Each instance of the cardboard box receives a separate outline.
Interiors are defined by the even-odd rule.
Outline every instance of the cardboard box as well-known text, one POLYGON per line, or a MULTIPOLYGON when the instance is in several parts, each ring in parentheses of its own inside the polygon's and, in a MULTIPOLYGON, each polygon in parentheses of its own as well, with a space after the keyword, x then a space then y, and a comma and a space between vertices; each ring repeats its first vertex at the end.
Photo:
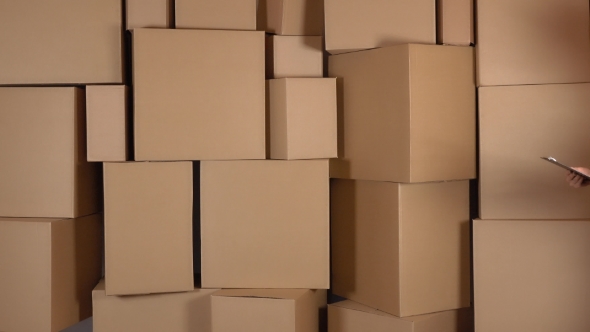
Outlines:
POLYGON ((0 330, 15 332, 58 332, 92 315, 91 291, 101 277, 102 267, 102 216, 96 214, 76 219, 0 218, 0 292, 1 296, 0 307, 0 330))
POLYGON ((328 305, 328 332, 363 332, 367 331, 376 332, 432 332, 436 331, 453 332, 469 332, 473 331, 473 312, 469 309, 454 310, 422 315, 400 318, 349 300, 328 305))
POLYGON ((128 134, 129 123, 131 119, 128 108, 128 90, 126 86, 120 85, 103 85, 99 86, 86 86, 86 93, 87 144, 87 161, 129 161, 128 134))
POLYGON ((212 332, 232 332, 236 331, 247 332, 283 331, 304 332, 319 332, 320 316, 326 309, 326 290, 292 289, 250 289, 246 290, 238 289, 236 290, 222 290, 213 294, 212 299, 212 332))
POLYGON ((193 291, 176 293, 126 296, 107 296, 105 290, 105 283, 103 279, 96 287, 92 293, 93 305, 93 332, 125 332, 134 331, 157 332, 165 331, 170 332, 190 332, 194 331, 211 332, 211 294, 215 293, 218 289, 194 289, 193 291))
POLYGON ((336 54, 401 44, 412 43, 436 44, 436 19, 435 0, 402 1, 380 0, 325 0, 325 27, 326 49, 330 54, 336 54))
POLYGON ((270 135, 270 159, 324 159, 337 157, 337 127, 336 78, 288 78, 269 81, 269 93, 270 105, 269 109, 270 135))
POLYGON ((175 0, 176 28, 183 28, 212 29, 245 30, 256 30, 257 0, 175 0))
POLYGON ((258 10, 258 30, 264 30, 269 33, 280 35, 319 36, 324 35, 324 0, 260 0, 258 10))
POLYGON ((192 162, 167 162, 163 163, 104 163, 105 210, 106 295, 126 295, 186 291, 193 290, 194 285, 193 270, 192 219, 193 193, 192 162))
POLYGON ((92 214, 100 211, 100 165, 86 162, 86 136, 84 91, 77 88, 65 87, 41 88, 5 87, 0 90, 0 216, 9 217, 37 217, 70 218, 92 214))
POLYGON ((265 159, 265 85, 264 32, 254 31, 176 30, 166 29, 135 29, 133 33, 135 159, 139 161, 152 160, 260 159, 265 159))
POLYGON ((475 44, 474 35, 474 0, 437 0, 437 43, 448 45, 468 46, 475 44))
POLYGON ((327 160, 286 161, 201 161, 201 194, 202 288, 288 288, 329 289, 329 168, 327 160))
POLYGON ((589 2, 577 0, 541 0, 532 2, 524 0, 477 0, 477 28, 478 86, 485 86, 590 82, 590 40, 588 36, 590 28, 589 2))
POLYGON ((557 220, 546 221, 534 220, 474 220, 473 228, 475 316, 476 332, 515 331, 536 331, 540 332, 569 331, 580 332, 590 330, 590 317, 587 313, 590 303, 588 281, 590 277, 590 267, 588 254, 590 250, 590 222, 586 220, 571 221, 557 220))
POLYGON ((469 181, 438 182, 417 184, 403 184, 387 182, 344 180, 333 180, 331 191, 332 233, 332 289, 335 294, 397 316, 403 317, 456 309, 470 306, 470 240, 469 217, 469 181))
POLYGON ((333 176, 339 178, 400 182, 422 182, 473 179, 476 175, 476 103, 473 62, 473 49, 469 47, 430 45, 402 45, 329 57, 329 76, 341 78, 339 89, 340 143, 342 160, 335 160, 332 167, 333 176))
POLYGON ((174 0, 125 0, 126 6, 126 29, 129 30, 139 28, 173 28, 174 16, 174 0))
POLYGON ((590 166, 590 155, 584 152, 590 139, 590 133, 585 123, 590 120, 590 115, 587 110, 590 103, 590 84, 561 84, 559 85, 545 85, 489 87, 479 89, 479 161, 480 218, 485 219, 583 219, 590 218, 590 191, 572 189, 565 180, 567 172, 539 158, 551 156, 564 163, 573 166, 590 166))
POLYGON ((2 25, 0 32, 0 85, 64 84, 123 83, 122 18, 122 9, 121 0, 30 0, 4 2, 0 11, 0 21, 2 25))
POLYGON ((266 74, 269 79, 275 78, 312 77, 323 77, 324 72, 323 61, 323 49, 321 36, 268 36, 266 39, 266 54, 267 58, 266 65, 266 74))

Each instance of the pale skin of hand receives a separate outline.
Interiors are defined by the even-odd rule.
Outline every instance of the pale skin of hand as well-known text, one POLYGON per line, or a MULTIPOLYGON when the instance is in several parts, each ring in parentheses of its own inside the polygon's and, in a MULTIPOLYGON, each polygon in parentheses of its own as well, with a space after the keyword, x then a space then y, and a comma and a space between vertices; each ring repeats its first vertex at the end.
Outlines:
MULTIPOLYGON (((568 182, 571 187, 577 188, 584 187, 590 185, 590 181, 584 181, 584 178, 572 172, 568 172, 566 177, 566 181, 568 182)), ((590 176, 590 169, 582 167, 571 167, 574 169, 580 172, 589 176, 590 176)))

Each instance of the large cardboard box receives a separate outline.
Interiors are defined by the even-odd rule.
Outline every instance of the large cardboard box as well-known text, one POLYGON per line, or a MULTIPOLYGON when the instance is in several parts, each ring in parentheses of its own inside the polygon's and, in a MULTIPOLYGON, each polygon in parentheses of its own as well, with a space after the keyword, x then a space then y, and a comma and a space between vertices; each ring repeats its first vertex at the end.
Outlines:
POLYGON ((475 0, 437 0, 437 43, 441 44, 450 45, 468 46, 475 43, 474 36, 474 4, 475 0))
POLYGON ((347 180, 333 180, 331 191, 332 230, 331 234, 332 248, 332 289, 335 294, 397 316, 403 317, 456 309, 470 306, 470 268, 469 187, 468 181, 460 181, 413 184, 403 184, 387 182, 347 180))
POLYGON ((261 161, 211 161, 201 162, 201 229, 202 251, 202 287, 207 288, 288 288, 329 289, 329 168, 327 160, 286 161, 265 160, 261 161))
POLYGON ((330 54, 335 54, 408 43, 436 44, 436 19, 435 0, 394 1, 388 0, 325 0, 325 27, 326 49, 330 54))
POLYGON ((265 49, 264 32, 250 31, 185 30, 157 29, 135 29, 133 33, 135 159, 139 161, 152 160, 260 159, 265 159, 265 49))
POLYGON ((567 172, 539 158, 551 156, 564 163, 574 166, 590 166, 590 155, 585 153, 590 139, 590 132, 585 124, 590 120, 588 109, 590 102, 590 84, 562 84, 558 85, 545 85, 489 87, 479 89, 479 150, 480 160, 479 165, 480 215, 481 219, 581 219, 590 218, 590 191, 572 189, 565 180, 567 172))
POLYGON ((211 332, 211 296, 218 289, 195 289, 191 291, 175 293, 127 296, 107 296, 105 290, 105 283, 103 279, 96 287, 92 293, 93 305, 93 332, 129 332, 133 331, 152 332, 191 332, 195 331, 204 332, 211 332))
POLYGON ((102 217, 97 214, 76 219, 0 218, 0 331, 21 332, 58 332, 92 315, 91 291, 102 276, 102 217))
POLYGON ((0 10, 0 46, 0 85, 64 84, 123 83, 122 22, 122 7, 121 0, 28 0, 26 1, 3 1, 0 10))
POLYGON ((340 159, 333 163, 333 176, 339 178, 401 182, 421 182, 471 179, 476 177, 476 103, 473 62, 473 48, 467 47, 410 44, 333 56, 329 57, 329 75, 342 79, 339 87, 340 145, 343 149, 340 159))
POLYGON ((352 301, 347 300, 328 305, 328 332, 363 332, 367 331, 376 332, 473 332, 473 314, 471 309, 465 309, 446 311, 402 318, 397 317, 352 301))
POLYGON ((587 283, 590 278, 590 220, 571 221, 557 220, 475 220, 473 225, 475 326, 477 332, 517 331, 534 331, 543 332, 564 331, 581 332, 590 330, 590 317, 587 313, 590 306, 590 288, 587 283))
POLYGON ((264 30, 269 33, 281 35, 319 36, 324 34, 324 0, 259 0, 258 17, 258 30, 264 30))
POLYGON ((270 79, 275 78, 312 77, 323 77, 324 71, 324 60, 322 41, 322 36, 268 36, 266 39, 266 77, 270 79))
POLYGON ((589 2, 584 0, 477 0, 477 28, 478 86, 485 86, 590 82, 590 40, 588 36, 590 28, 589 2))
POLYGON ((173 28, 174 16, 174 0, 125 0, 126 6, 126 29, 129 30, 139 28, 173 28))
POLYGON ((240 30, 256 30, 257 24, 257 0, 175 0, 175 6, 176 28, 217 29, 240 30))
POLYGON ((0 216, 9 217, 41 217, 70 218, 92 214, 99 211, 100 165, 86 162, 86 134, 84 90, 76 88, 57 87, 51 88, 0 88, 0 216))
POLYGON ((105 216, 106 295, 125 295, 188 291, 193 290, 194 285, 193 268, 192 220, 193 194, 192 162, 165 162, 161 163, 104 163, 105 216))
POLYGON ((291 289, 237 289, 235 290, 222 290, 213 294, 212 299, 212 332, 232 332, 236 331, 247 332, 275 332, 279 331, 302 332, 320 332, 320 316, 325 313, 327 299, 325 290, 291 289))
POLYGON ((324 159, 337 157, 337 115, 336 78, 288 78, 284 79, 269 80, 269 87, 270 159, 324 159))

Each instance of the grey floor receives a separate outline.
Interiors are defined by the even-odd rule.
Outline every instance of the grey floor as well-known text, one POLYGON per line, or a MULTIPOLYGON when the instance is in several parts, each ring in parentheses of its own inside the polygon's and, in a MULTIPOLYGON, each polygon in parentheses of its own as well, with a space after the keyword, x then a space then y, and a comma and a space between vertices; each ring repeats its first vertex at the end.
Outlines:
POLYGON ((61 331, 62 332, 91 332, 93 331, 92 326, 92 318, 89 318, 75 325, 61 331))

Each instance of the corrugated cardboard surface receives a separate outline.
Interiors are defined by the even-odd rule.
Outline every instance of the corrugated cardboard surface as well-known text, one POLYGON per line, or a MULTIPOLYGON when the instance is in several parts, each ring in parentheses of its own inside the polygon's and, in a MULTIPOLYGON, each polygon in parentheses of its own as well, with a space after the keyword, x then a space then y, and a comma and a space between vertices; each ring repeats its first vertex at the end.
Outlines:
POLYGON ((99 165, 86 162, 86 136, 84 94, 83 90, 75 88, 59 88, 0 88, 0 216, 11 217, 60 217, 69 218, 91 214, 99 211, 99 165))
POLYGON ((537 84, 590 82, 590 39, 587 34, 590 29, 589 2, 584 0, 477 0, 477 22, 478 86, 537 84))
POLYGON ((327 160, 292 161, 266 161, 211 161, 201 162, 201 227, 202 249, 202 286, 224 288, 294 288, 329 289, 329 174, 327 160))
POLYGON ((473 225, 475 316, 476 328, 477 332, 520 331, 534 331, 543 332, 564 331, 581 332, 590 330, 590 288, 587 283, 590 278, 590 222, 586 220, 573 221, 505 220, 475 220, 473 225))
POLYGON ((176 28, 184 28, 217 29, 242 30, 256 30, 256 26, 257 0, 175 0, 176 28))
POLYGON ((275 159, 319 159, 336 158, 338 153, 337 148, 337 127, 336 78, 288 78, 269 81, 270 107, 269 113, 270 121, 270 158, 275 159))
POLYGON ((325 22, 326 50, 332 54, 341 53, 408 43, 436 44, 436 19, 435 0, 394 1, 388 0, 325 0, 325 22))
POLYGON ((137 29, 133 31, 135 160, 196 160, 219 159, 265 159, 265 130, 264 33, 259 31, 170 30, 160 29, 137 29))
POLYGON ((185 291, 193 290, 192 201, 193 194, 192 175, 192 162, 167 162, 163 163, 104 163, 105 203, 106 287, 107 295, 125 295, 185 291))
POLYGON ((94 312, 93 321, 93 332, 129 332, 133 331, 158 332, 191 332, 195 331, 204 332, 211 332, 211 295, 218 289, 196 289, 192 291, 176 293, 127 296, 107 296, 105 292, 105 284, 103 280, 92 292, 94 312))
POLYGON ((173 0, 125 0, 126 8, 126 29, 147 28, 173 28, 172 24, 174 20, 174 7, 173 0))
POLYGON ((0 11, 0 80, 0 84, 31 84, 122 83, 123 78, 122 59, 122 0, 28 0, 26 1, 3 1, 0 11))
POLYGON ((468 181, 460 181, 418 184, 404 184, 370 181, 332 180, 332 269, 334 294, 362 303, 394 315, 402 317, 455 309, 470 306, 469 218, 469 194, 468 181))
POLYGON ((590 84, 565 84, 559 85, 515 86, 507 87, 488 87, 479 89, 480 153, 480 218, 485 219, 579 219, 590 218, 590 191, 570 188, 565 181, 566 171, 540 159, 543 156, 552 156, 561 162, 575 166, 590 166, 590 155, 585 153, 590 137, 590 132, 586 124, 590 119, 588 108, 590 104, 590 84))
POLYGON ((321 36, 268 36, 266 39, 267 69, 267 78, 307 77, 323 77, 323 49, 321 36))
POLYGON ((342 120, 339 134, 343 150, 342 159, 334 162, 333 176, 339 178, 401 182, 420 182, 470 179, 475 178, 476 168, 476 104, 473 59, 473 49, 469 47, 430 45, 401 45, 379 49, 332 56, 329 63, 330 76, 342 78, 339 88, 340 99, 339 110, 342 120))
POLYGON ((474 0, 437 0, 437 40, 438 44, 467 46, 474 43, 474 0))
POLYGON ((264 30, 269 33, 280 35, 295 35, 306 36, 323 35, 324 31, 324 0, 260 0, 258 11, 258 30, 264 30))

